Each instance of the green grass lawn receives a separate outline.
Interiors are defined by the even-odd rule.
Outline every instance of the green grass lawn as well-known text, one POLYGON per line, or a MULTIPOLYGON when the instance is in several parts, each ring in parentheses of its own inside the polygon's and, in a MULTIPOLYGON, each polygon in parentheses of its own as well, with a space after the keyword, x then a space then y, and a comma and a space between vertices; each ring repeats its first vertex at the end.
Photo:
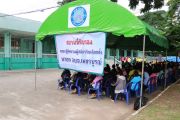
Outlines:
POLYGON ((180 83, 175 85, 174 85, 169 89, 161 96, 155 101, 153 103, 143 110, 133 118, 130 120, 180 120, 180 83))

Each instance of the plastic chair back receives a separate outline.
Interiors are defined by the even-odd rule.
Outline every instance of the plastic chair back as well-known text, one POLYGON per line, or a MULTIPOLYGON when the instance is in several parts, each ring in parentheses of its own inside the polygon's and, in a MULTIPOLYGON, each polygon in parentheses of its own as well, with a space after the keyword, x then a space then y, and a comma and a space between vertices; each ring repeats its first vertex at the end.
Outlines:
POLYGON ((147 83, 148 87, 148 92, 150 93, 155 90, 155 89, 157 86, 157 78, 159 77, 155 76, 151 76, 153 77, 150 77, 147 83))
POLYGON ((136 83, 134 87, 135 89, 136 97, 139 97, 140 95, 141 82, 142 81, 140 81, 136 83), (138 88, 138 89, 135 88, 139 87, 138 88))
POLYGON ((78 83, 80 79, 80 77, 79 77, 76 79, 75 86, 78 86, 78 83))
POLYGON ((101 87, 102 89, 102 79, 100 80, 99 81, 95 83, 95 87, 93 88, 89 88, 88 92, 88 96, 89 96, 89 92, 92 90, 95 90, 96 92, 96 96, 98 97, 96 97, 99 101, 100 97, 101 93, 102 95, 101 91, 102 93, 101 87))
MULTIPOLYGON (((129 82, 127 85, 126 83, 126 87, 124 89, 124 94, 126 98, 126 103, 129 104, 130 94, 130 90, 132 83, 133 82, 129 82)), ((114 100, 115 104, 116 103, 117 99, 119 93, 116 93, 114 100)))

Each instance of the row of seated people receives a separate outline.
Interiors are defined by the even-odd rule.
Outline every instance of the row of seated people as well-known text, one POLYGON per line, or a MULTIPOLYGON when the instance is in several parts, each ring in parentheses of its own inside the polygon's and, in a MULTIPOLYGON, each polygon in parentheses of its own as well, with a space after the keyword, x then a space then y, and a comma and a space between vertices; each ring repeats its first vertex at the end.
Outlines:
MULTIPOLYGON (((71 74, 69 70, 64 70, 61 76, 64 79, 61 81, 59 81, 59 85, 61 88, 68 87, 65 85, 69 85, 70 89, 74 90, 71 92, 74 93, 78 93, 79 89, 78 87, 82 88, 80 89, 82 90, 90 92, 90 93, 93 99, 98 93, 95 90, 100 88, 101 93, 110 94, 111 99, 114 100, 115 98, 115 94, 119 94, 120 93, 122 99, 124 98, 125 100, 125 97, 123 93, 125 92, 126 82, 126 78, 123 74, 122 70, 120 70, 115 74, 118 74, 114 76, 111 74, 107 73, 107 71, 105 71, 105 75, 103 76, 97 76, 85 73, 80 73, 82 72, 74 73, 71 77, 71 74), (88 91, 89 88, 92 91, 88 91), (78 79, 78 84, 77 82, 78 79), (93 89, 90 88, 95 88, 93 89)), ((131 89, 134 90, 133 84, 132 83, 131 89)), ((139 75, 138 78, 140 78, 139 75)))
MULTIPOLYGON (((87 92, 89 89, 90 88, 100 88, 102 93, 104 93, 108 96, 110 96, 112 100, 116 99, 117 96, 115 95, 120 94, 121 99, 127 99, 127 97, 125 93, 127 93, 127 89, 129 89, 131 93, 135 92, 137 97, 139 94, 140 88, 141 74, 140 70, 136 69, 131 69, 128 73, 125 69, 121 69, 118 65, 112 65, 112 70, 108 64, 104 69, 104 75, 102 76, 98 76, 90 74, 78 72, 75 72, 72 76, 69 70, 64 70, 61 76, 62 77, 62 81, 59 81, 61 88, 66 87, 64 88, 68 87, 65 85, 69 85, 68 89, 71 85, 72 93, 78 93, 78 85, 82 92, 82 90, 87 92), (78 83, 77 81, 78 79, 78 83)), ((151 93, 151 88, 150 84, 155 85, 157 85, 159 81, 160 85, 161 84, 164 82, 164 78, 165 74, 161 69, 161 71, 157 73, 153 72, 149 75, 148 71, 148 67, 145 67, 143 86, 144 90, 149 90, 151 93)), ((92 97, 96 96, 97 94, 95 90, 91 89, 90 93, 92 94, 92 97)), ((172 73, 172 70, 170 69, 169 68, 166 76, 171 76, 170 73, 172 73)))
MULTIPOLYGON (((177 80, 176 76, 178 76, 178 68, 179 64, 174 62, 167 62, 169 63, 163 62, 158 62, 154 64, 150 63, 145 63, 144 72, 144 76, 143 80, 144 84, 144 89, 145 89, 151 84, 155 84, 156 86, 165 87, 171 84, 177 80), (167 69, 166 66, 167 64, 167 69), (166 68, 166 71, 165 69, 166 68)), ((133 75, 135 70, 138 70, 139 75, 141 75, 142 62, 138 62, 132 65, 128 63, 124 63, 129 67, 125 67, 126 74, 125 75, 127 76, 127 80, 130 81, 133 75)), ((123 68, 125 66, 124 64, 123 68)))
POLYGON ((78 93, 78 89, 77 85, 78 86, 82 89, 80 90, 87 91, 88 91, 88 88, 93 87, 91 88, 96 87, 96 88, 101 86, 100 85, 100 84, 103 78, 102 76, 98 76, 91 74, 84 73, 80 72, 74 72, 72 76, 70 72, 70 71, 65 69, 62 74, 61 76, 62 80, 60 81, 59 82, 59 86, 62 88, 69 88, 69 86, 72 91, 72 93, 78 93), (98 86, 95 86, 97 82, 98 84, 99 82, 98 86))

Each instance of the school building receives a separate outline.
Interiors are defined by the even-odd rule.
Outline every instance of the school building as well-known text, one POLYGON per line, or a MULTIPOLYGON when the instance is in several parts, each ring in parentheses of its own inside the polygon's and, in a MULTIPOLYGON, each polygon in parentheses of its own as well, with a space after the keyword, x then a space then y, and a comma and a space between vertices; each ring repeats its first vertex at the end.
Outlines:
MULTIPOLYGON (((0 66, 0 70, 6 70, 27 69, 34 69, 36 64, 37 69, 52 68, 56 68, 58 67, 56 55, 55 42, 51 37, 47 38, 41 42, 41 41, 36 42, 35 39, 35 35, 39 28, 41 24, 41 22, 36 21, 28 19, 12 16, 4 16, 5 14, 0 13, 0 66)), ((125 56, 134 57, 141 56, 142 53, 139 51, 127 50, 123 50, 115 49, 117 50, 110 49, 106 49, 106 60, 113 60, 113 56, 116 55, 117 60, 118 59, 122 56, 127 57, 125 56)))

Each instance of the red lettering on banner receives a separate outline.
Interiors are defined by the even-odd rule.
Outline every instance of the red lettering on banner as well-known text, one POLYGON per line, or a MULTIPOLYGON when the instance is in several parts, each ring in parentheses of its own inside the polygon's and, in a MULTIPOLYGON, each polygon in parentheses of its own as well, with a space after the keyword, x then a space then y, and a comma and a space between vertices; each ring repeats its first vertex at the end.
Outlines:
POLYGON ((91 40, 84 40, 76 38, 78 39, 74 40, 67 40, 66 43, 68 45, 92 45, 93 43, 93 41, 91 40))

